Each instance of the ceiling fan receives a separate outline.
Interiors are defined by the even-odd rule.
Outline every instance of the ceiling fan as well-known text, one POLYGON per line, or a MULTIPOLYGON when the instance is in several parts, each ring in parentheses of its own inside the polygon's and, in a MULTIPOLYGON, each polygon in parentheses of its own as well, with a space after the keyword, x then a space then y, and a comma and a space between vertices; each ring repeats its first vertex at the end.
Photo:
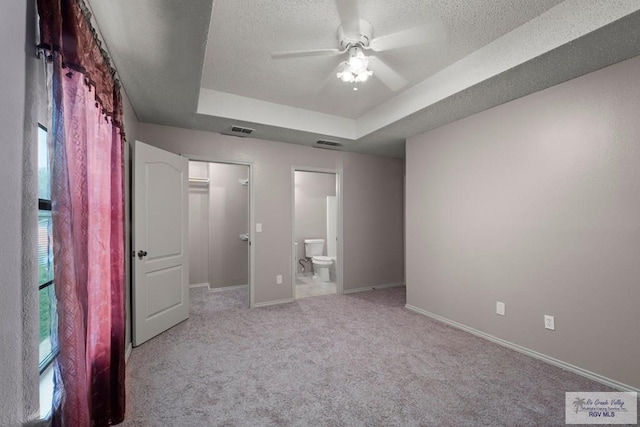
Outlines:
POLYGON ((332 48, 275 52, 270 55, 274 60, 315 56, 332 56, 348 54, 348 58, 339 64, 335 71, 336 77, 344 82, 351 83, 365 82, 372 74, 393 91, 398 91, 408 84, 407 80, 378 57, 365 55, 365 51, 381 52, 399 48, 407 47, 436 42, 444 39, 446 35, 443 25, 438 23, 432 23, 373 38, 373 26, 368 22, 360 18, 357 0, 335 0, 341 24, 338 28, 337 34, 340 48, 332 48))

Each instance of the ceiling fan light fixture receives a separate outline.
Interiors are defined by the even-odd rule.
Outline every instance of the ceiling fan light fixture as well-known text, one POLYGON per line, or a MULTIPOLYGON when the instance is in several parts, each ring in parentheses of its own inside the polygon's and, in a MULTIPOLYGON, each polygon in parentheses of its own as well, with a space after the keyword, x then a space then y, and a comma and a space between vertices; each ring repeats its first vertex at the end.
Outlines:
POLYGON ((347 62, 350 71, 354 74, 359 74, 366 71, 368 66, 368 58, 364 54, 363 49, 359 46, 354 46, 349 48, 349 58, 347 62))
POLYGON ((346 83, 354 83, 363 82, 367 81, 369 77, 373 75, 373 72, 369 70, 364 71, 356 74, 347 69, 344 70, 337 73, 337 77, 341 80, 346 83))
POLYGON ((355 82, 365 82, 372 74, 373 76, 373 72, 369 70, 366 70, 366 71, 359 73, 355 75, 355 82))
POLYGON ((355 77, 354 76, 349 70, 345 69, 337 73, 337 77, 344 82, 347 83, 355 81, 355 77))
POLYGON ((337 72, 336 77, 346 83, 352 83, 365 82, 369 77, 373 75, 372 71, 367 69, 368 65, 368 58, 365 56, 361 46, 353 46, 349 48, 349 59, 343 63, 343 67, 337 72))

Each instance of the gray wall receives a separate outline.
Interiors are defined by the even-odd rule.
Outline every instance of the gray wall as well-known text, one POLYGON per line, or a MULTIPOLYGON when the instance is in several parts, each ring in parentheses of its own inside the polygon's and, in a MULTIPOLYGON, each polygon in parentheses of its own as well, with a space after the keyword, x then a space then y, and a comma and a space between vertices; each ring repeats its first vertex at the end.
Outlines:
POLYGON ((241 185, 239 180, 248 178, 248 166, 216 163, 210 163, 209 168, 210 185, 209 190, 209 214, 210 218, 209 255, 209 283, 212 288, 248 284, 248 242, 240 240, 239 235, 249 232, 249 214, 248 195, 249 187, 241 185))
POLYGON ((250 232, 248 228, 249 218, 248 187, 240 184, 239 180, 248 178, 248 166, 242 165, 189 161, 189 177, 209 178, 209 186, 191 184, 189 192, 189 246, 190 250, 189 263, 191 284, 201 284, 206 283, 213 288, 248 284, 248 253, 249 247, 247 242, 240 239, 238 235, 250 232))
MULTIPOLYGON (((304 239, 324 239, 323 255, 327 255, 327 196, 336 196, 336 178, 335 174, 320 173, 316 172, 295 171, 295 185, 294 240, 298 244, 296 257, 298 260, 305 257, 304 239)), ((305 263, 306 273, 311 272, 311 266, 309 262, 305 263)), ((296 271, 300 273, 302 267, 298 262, 296 271)))
POLYGON ((136 139, 138 121, 126 93, 122 89, 124 123, 126 141, 123 147, 125 172, 124 171, 125 187, 125 276, 126 293, 125 297, 126 311, 126 329, 125 346, 128 350, 131 341, 131 258, 129 255, 132 251, 131 246, 131 174, 132 144, 136 139))
POLYGON ((293 298, 291 282, 292 263, 291 250, 292 235, 291 170, 293 166, 343 170, 344 188, 344 288, 348 289, 379 284, 403 282, 403 184, 404 164, 402 160, 310 148, 297 145, 251 139, 243 139, 206 132, 139 123, 138 138, 142 141, 172 152, 206 156, 228 161, 253 162, 253 186, 255 202, 255 221, 263 224, 263 233, 255 233, 255 303, 262 303, 293 298), (276 286, 276 277, 283 274, 283 284, 276 286))
POLYGON ((638 357, 640 353, 640 143, 640 56, 409 139, 407 146, 406 231, 407 262, 407 303, 419 308, 631 386, 640 388, 638 357), (543 314, 555 315, 556 331, 543 329, 543 314), (494 314, 497 300, 506 302, 506 318, 494 314))
POLYGON ((404 283, 404 161, 394 161, 381 157, 357 155, 344 155, 343 160, 344 176, 344 237, 345 241, 344 262, 344 273, 345 289, 351 289, 379 284, 404 283))
MULTIPOLYGON (((209 283, 209 187, 202 185, 190 183, 189 188, 189 280, 191 285, 209 283)), ((209 178, 209 172, 208 163, 189 161, 189 178, 209 178)))

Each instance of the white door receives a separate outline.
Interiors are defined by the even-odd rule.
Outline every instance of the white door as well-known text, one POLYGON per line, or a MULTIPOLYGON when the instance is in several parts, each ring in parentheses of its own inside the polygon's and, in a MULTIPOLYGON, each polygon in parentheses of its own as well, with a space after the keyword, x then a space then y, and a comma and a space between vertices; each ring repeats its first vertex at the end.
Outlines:
POLYGON ((133 215, 133 301, 133 345, 137 346, 188 318, 189 314, 188 241, 188 159, 140 142, 136 140, 134 148, 133 215))

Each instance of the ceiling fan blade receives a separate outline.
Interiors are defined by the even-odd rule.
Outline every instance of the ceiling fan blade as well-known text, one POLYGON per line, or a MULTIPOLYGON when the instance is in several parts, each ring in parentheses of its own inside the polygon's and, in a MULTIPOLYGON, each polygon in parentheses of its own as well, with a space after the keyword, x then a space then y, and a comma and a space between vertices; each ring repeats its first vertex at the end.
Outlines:
POLYGON ((293 51, 277 52, 271 53, 271 59, 281 59, 302 57, 321 56, 331 56, 338 55, 344 52, 337 49, 314 49, 312 50, 301 50, 293 51))
POLYGON ((439 23, 431 23, 375 38, 371 42, 369 48, 376 52, 378 52, 410 46, 414 46, 427 43, 432 43, 442 41, 446 39, 446 32, 444 26, 439 23))
POLYGON ((324 81, 323 83, 316 92, 316 96, 317 95, 321 93, 324 93, 328 86, 339 81, 336 75, 338 71, 340 71, 343 66, 343 62, 339 62, 327 77, 324 81))
POLYGON ((373 71, 373 75, 379 79, 388 87, 395 92, 401 89, 407 85, 408 81, 385 63, 382 59, 375 57, 370 57, 369 68, 373 71))
POLYGON ((335 0, 337 8, 341 23, 343 26, 344 31, 348 34, 358 29, 358 25, 360 18, 359 8, 357 0, 335 0))

